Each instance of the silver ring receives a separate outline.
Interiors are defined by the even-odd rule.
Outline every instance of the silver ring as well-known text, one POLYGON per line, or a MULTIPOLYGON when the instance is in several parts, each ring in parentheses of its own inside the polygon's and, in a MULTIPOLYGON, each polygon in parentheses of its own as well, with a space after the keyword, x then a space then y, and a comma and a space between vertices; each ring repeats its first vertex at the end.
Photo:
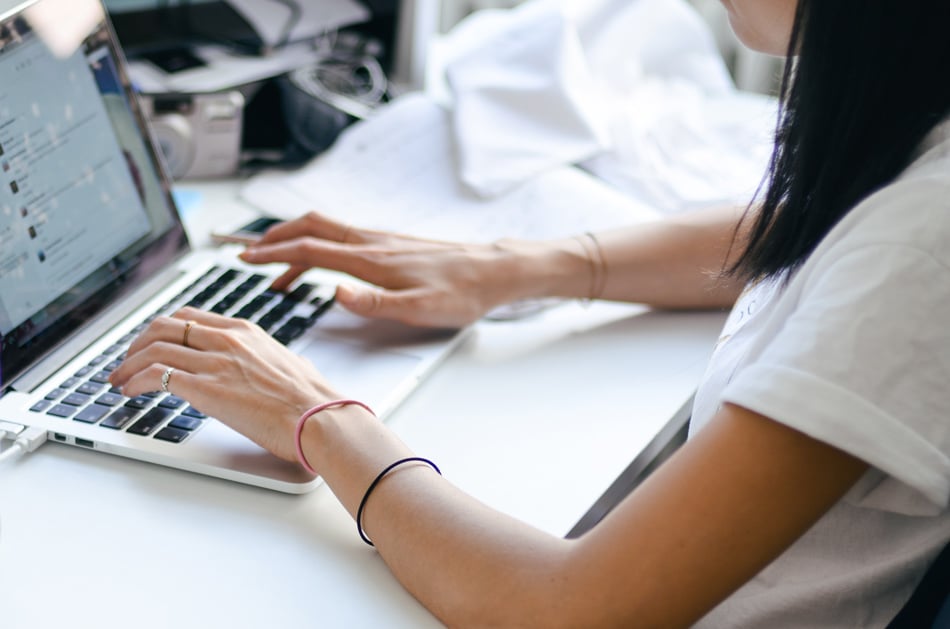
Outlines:
POLYGON ((161 391, 165 393, 169 392, 168 386, 171 376, 176 369, 172 367, 168 367, 164 372, 161 379, 161 391))

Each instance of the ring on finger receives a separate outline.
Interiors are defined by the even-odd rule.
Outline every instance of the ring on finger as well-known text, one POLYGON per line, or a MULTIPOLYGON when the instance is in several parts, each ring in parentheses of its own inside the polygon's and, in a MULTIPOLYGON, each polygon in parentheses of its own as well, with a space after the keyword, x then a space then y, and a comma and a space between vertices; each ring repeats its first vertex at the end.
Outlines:
POLYGON ((185 347, 189 347, 188 340, 192 327, 197 323, 193 320, 187 320, 184 327, 182 345, 185 347))
POLYGON ((172 375, 175 371, 175 367, 168 367, 162 375, 161 380, 161 391, 165 393, 169 393, 169 389, 168 387, 170 379, 172 375))

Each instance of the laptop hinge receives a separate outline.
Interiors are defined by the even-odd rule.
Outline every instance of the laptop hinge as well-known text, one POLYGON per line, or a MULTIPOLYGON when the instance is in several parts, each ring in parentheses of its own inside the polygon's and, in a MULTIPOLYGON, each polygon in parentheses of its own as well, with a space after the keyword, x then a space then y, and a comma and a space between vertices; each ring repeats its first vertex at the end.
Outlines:
POLYGON ((75 333, 49 353, 34 366, 30 368, 9 384, 10 389, 22 392, 30 392, 45 381, 70 360, 118 324, 183 273, 178 264, 172 263, 168 268, 160 272, 131 293, 124 296, 114 305, 99 313, 89 322, 79 327, 75 333))

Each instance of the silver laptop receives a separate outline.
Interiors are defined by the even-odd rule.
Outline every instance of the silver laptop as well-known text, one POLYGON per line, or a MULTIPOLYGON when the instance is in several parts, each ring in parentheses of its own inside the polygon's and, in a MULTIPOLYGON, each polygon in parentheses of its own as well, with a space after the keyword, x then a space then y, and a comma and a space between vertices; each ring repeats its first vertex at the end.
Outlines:
POLYGON ((40 0, 24 4, 0 16, 0 399, 0 420, 46 429, 48 440, 291 493, 306 492, 318 483, 296 465, 278 459, 178 397, 155 393, 128 399, 106 381, 131 340, 154 317, 188 304, 257 322, 294 351, 309 358, 342 393, 368 402, 382 418, 408 395, 424 375, 460 341, 461 332, 427 331, 353 317, 332 304, 333 285, 308 278, 284 295, 267 290, 273 276, 258 268, 240 265, 233 250, 191 250, 155 145, 130 87, 123 58, 99 0, 40 0))

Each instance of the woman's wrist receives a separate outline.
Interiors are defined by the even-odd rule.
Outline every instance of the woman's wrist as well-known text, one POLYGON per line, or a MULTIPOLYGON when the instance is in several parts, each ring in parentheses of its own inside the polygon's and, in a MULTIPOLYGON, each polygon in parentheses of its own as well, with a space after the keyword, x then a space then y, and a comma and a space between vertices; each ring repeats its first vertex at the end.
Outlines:
POLYGON ((498 255, 493 271, 495 278, 506 278, 501 284, 501 304, 525 299, 547 297, 590 298, 592 273, 596 272, 597 261, 592 259, 589 250, 578 237, 544 241, 500 240, 493 243, 493 248, 498 255))

